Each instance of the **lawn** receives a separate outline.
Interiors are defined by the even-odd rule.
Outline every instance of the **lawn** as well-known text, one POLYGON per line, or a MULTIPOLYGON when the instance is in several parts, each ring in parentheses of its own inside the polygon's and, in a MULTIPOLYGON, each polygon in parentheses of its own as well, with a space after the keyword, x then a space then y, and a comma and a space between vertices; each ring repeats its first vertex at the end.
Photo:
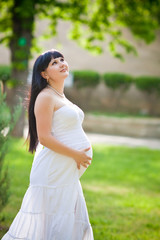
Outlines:
POLYGON ((146 118, 152 119, 156 118, 159 119, 160 117, 160 116, 153 116, 148 114, 138 113, 133 113, 117 112, 112 113, 100 111, 89 111, 85 113, 96 115, 94 116, 102 116, 111 117, 126 118, 141 118, 139 119, 143 118, 148 119, 146 118))
MULTIPOLYGON (((160 168, 160 150, 151 150, 144 148, 134 148, 96 145, 93 147, 94 155, 93 162, 81 179, 85 197, 87 204, 91 223, 93 227, 94 235, 95 240, 156 240, 160 239, 160 180, 159 176, 160 168)), ((29 174, 31 167, 33 156, 27 152, 22 139, 14 139, 11 144, 11 148, 9 152, 6 156, 6 160, 9 164, 9 171, 11 180, 10 199, 8 204, 0 215, 1 226, 8 227, 18 211, 24 194, 29 184, 29 174)), ((4 234, 5 228, 1 231, 0 238, 4 234)))

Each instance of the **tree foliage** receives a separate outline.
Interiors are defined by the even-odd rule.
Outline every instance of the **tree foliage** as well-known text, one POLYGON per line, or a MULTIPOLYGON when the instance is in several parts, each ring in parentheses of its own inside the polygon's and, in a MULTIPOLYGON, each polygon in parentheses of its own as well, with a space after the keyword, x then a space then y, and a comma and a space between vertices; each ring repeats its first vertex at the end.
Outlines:
MULTIPOLYGON (((123 0, 85 0, 81 1, 77 0, 71 0, 65 1, 59 0, 1 0, 0 5, 0 10, 1 14, 0 21, 1 42, 8 44, 13 48, 13 39, 19 44, 19 51, 17 51, 16 56, 22 58, 22 55, 29 54, 23 49, 27 44, 27 37, 24 33, 24 30, 29 30, 32 34, 32 41, 33 39, 35 18, 42 17, 48 18, 50 21, 48 35, 56 35, 56 27, 59 19, 72 22, 72 28, 70 32, 70 37, 78 42, 83 47, 95 53, 100 53, 105 49, 101 45, 101 40, 106 40, 106 48, 108 48, 115 57, 122 58, 122 54, 117 49, 118 46, 124 47, 127 52, 132 52, 136 53, 134 46, 127 41, 123 36, 123 28, 126 27, 137 37, 141 38, 147 43, 149 43, 155 39, 156 31, 159 27, 160 17, 160 0, 144 0, 146 1, 136 0, 129 1, 123 0), (14 27, 14 24, 18 18, 19 24, 14 27)), ((25 61, 19 61, 19 67, 20 69, 24 67, 26 63, 25 61)))

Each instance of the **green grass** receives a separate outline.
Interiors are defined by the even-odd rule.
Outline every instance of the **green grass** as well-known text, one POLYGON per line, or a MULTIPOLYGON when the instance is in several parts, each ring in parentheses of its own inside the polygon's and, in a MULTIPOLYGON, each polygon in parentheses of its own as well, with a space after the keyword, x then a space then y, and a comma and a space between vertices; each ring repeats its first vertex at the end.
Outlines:
MULTIPOLYGON (((160 239, 160 180, 159 176, 160 168, 160 150, 151 150, 144 148, 139 148, 117 147, 96 145, 93 147, 94 151, 94 157, 91 165, 81 179, 90 219, 93 228, 95 240, 156 240, 160 239)), ((29 184, 29 174, 31 167, 33 156, 25 151, 22 140, 13 140, 11 150, 6 156, 6 160, 9 164, 9 168, 11 180, 11 194, 9 203, 4 209, 0 216, 2 226, 9 226, 18 211, 24 194, 29 184)), ((1 238, 5 231, 0 236, 1 238)))
POLYGON ((90 111, 92 112, 88 112, 86 113, 92 114, 96 116, 102 116, 111 117, 126 118, 146 118, 144 119, 149 118, 149 119, 156 118, 160 118, 160 116, 152 116, 148 114, 136 113, 138 114, 134 113, 136 114, 132 113, 134 114, 129 113, 131 114, 127 113, 119 112, 112 113, 99 111, 90 111))
POLYGON ((160 180, 159 176, 160 168, 160 151, 155 151, 142 148, 110 147, 102 146, 94 146, 94 158, 92 165, 82 179, 82 183, 91 221, 93 227, 95 238, 97 240, 107 239, 120 240, 158 240, 160 237, 160 227, 159 223, 160 215, 160 180))

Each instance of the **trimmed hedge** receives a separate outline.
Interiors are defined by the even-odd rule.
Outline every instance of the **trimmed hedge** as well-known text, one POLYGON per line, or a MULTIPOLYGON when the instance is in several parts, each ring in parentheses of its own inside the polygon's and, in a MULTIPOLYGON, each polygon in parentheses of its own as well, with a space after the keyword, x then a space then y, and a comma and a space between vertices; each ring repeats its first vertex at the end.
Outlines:
POLYGON ((0 65, 0 81, 4 82, 2 83, 5 84, 10 88, 20 85, 21 83, 15 79, 11 79, 11 67, 6 65, 0 65))
POLYGON ((128 88, 132 82, 133 78, 129 75, 128 75, 121 73, 104 73, 103 76, 104 81, 107 87, 114 89, 121 87, 126 88, 128 88))
POLYGON ((99 84, 100 82, 100 74, 95 71, 87 70, 83 70, 85 71, 72 71, 74 78, 75 85, 78 87, 82 87, 93 86, 93 87, 99 84))
POLYGON ((153 91, 160 93, 160 77, 156 77, 144 76, 140 76, 142 77, 138 77, 134 79, 134 82, 137 88, 143 91, 151 92, 155 92, 153 91))
MULTIPOLYGON (((72 72, 74 76, 74 83, 76 87, 84 87, 93 86, 93 87, 97 86, 100 82, 100 79, 104 81, 107 87, 114 89, 122 87, 126 89, 130 86, 131 83, 135 84, 137 88, 143 91, 150 92, 158 92, 160 95, 160 77, 144 76, 137 77, 133 77, 129 75, 121 73, 108 73, 108 72, 101 75, 98 72, 90 70, 80 70, 76 71, 72 71, 72 72)), ((14 81, 10 79, 11 75, 11 67, 6 65, 0 65, 0 80, 4 83, 11 84, 11 82, 13 86, 14 81)))
POLYGON ((0 80, 4 83, 6 83, 9 79, 10 81, 11 73, 11 67, 6 65, 0 65, 0 80))

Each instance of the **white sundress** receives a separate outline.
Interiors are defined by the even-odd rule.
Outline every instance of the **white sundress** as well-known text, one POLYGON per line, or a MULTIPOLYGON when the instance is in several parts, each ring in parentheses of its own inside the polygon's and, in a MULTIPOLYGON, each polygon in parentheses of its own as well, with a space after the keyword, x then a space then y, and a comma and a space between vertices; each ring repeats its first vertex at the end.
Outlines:
MULTIPOLYGON (((86 205, 79 179, 86 169, 82 165, 79 171, 75 160, 71 158, 53 151, 45 147, 41 146, 37 150, 35 154, 30 176, 30 184, 24 196, 20 210, 13 221, 8 231, 1 240, 81 240, 93 240, 93 234, 91 225, 89 219, 86 205)), ((69 147, 79 150, 81 150, 92 146, 91 145, 82 127, 82 123, 84 118, 84 113, 77 105, 73 104, 74 105, 65 105, 53 113, 52 128, 52 133, 55 138, 69 147)), ((88 156, 92 157, 92 147, 87 153, 88 156)))

